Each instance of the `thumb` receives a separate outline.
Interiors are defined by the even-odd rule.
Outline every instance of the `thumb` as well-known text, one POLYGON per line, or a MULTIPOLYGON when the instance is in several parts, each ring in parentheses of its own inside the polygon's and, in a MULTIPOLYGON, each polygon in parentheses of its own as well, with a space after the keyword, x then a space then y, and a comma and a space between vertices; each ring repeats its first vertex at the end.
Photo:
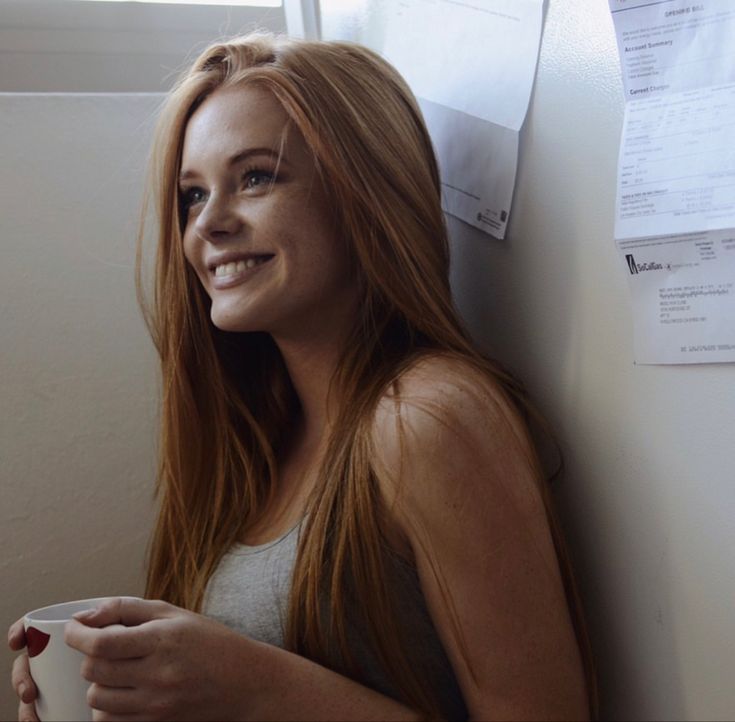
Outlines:
POLYGON ((134 597, 117 597, 101 601, 96 607, 73 614, 72 618, 89 627, 103 627, 113 624, 121 624, 125 626, 136 626, 155 619, 167 616, 174 607, 164 602, 156 600, 146 600, 134 597))
POLYGON ((23 618, 20 619, 13 623, 8 630, 8 644, 11 650, 15 650, 16 651, 22 649, 26 644, 23 618))

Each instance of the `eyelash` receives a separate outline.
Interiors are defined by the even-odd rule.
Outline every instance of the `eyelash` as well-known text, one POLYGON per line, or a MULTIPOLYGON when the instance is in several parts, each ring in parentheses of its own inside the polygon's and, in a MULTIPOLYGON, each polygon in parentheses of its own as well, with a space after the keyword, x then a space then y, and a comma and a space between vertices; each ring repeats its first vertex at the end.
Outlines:
MULTIPOLYGON (((246 190, 258 188, 264 183, 259 183, 254 186, 248 186, 247 183, 253 179, 259 177, 263 178, 265 183, 272 185, 277 179, 273 172, 261 168, 253 167, 244 171, 241 178, 246 190)), ((201 200, 194 200, 191 196, 196 192, 205 193, 202 188, 193 185, 192 187, 180 190, 180 205, 182 210, 187 211, 192 207, 203 201, 201 200)))

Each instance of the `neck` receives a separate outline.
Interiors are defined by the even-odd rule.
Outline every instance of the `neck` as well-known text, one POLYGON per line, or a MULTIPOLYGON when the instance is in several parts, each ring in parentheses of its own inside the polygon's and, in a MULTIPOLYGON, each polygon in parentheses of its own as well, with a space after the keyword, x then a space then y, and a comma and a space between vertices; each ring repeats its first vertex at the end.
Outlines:
POLYGON ((301 438, 308 444, 315 442, 324 437, 335 420, 338 410, 335 399, 329 395, 330 385, 338 361, 339 349, 328 345, 322 345, 311 342, 300 342, 276 340, 300 402, 302 411, 301 422, 301 438))
POLYGON ((356 313, 354 292, 336 299, 327 310, 320 313, 318 319, 303 319, 301 323, 273 331, 272 336, 281 353, 301 406, 302 412, 296 435, 306 447, 319 448, 328 438, 330 429, 335 422, 339 411, 339 389, 330 389, 332 380, 349 335, 356 313))
POLYGON ((312 325, 294 334, 272 334, 281 353, 301 406, 301 415, 296 436, 308 447, 317 447, 326 441, 339 412, 339 389, 333 388, 332 380, 345 344, 350 325, 348 321, 349 316, 340 319, 332 318, 316 327, 312 325))

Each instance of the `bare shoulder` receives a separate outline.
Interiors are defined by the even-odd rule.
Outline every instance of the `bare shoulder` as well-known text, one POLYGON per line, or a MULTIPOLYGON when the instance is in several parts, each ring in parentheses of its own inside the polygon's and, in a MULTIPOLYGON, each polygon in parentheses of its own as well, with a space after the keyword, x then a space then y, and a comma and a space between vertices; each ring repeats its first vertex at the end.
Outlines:
POLYGON ((524 421, 498 380, 474 367, 469 361, 438 354, 420 360, 409 368, 379 402, 373 422, 373 445, 376 460, 389 476, 411 479, 413 475, 399 474, 400 470, 417 459, 430 460, 434 469, 480 464, 490 471, 490 467, 512 463, 531 464, 534 457, 524 421))
POLYGON ((396 387, 382 398, 376 413, 373 428, 373 457, 381 489, 399 534, 405 534, 414 550, 420 536, 419 527, 436 541, 461 536, 474 524, 475 528, 517 524, 525 529, 550 566, 556 566, 555 553, 548 537, 548 513, 542 491, 543 480, 534 448, 521 415, 498 381, 462 360, 444 356, 432 356, 417 363, 401 376, 396 387))
POLYGON ((384 396, 383 402, 400 397, 409 404, 425 399, 459 409, 465 408, 469 411, 476 410, 472 403, 501 403, 506 400, 499 382, 479 370, 467 360, 446 354, 436 353, 422 358, 415 362, 401 374, 393 388, 384 396))

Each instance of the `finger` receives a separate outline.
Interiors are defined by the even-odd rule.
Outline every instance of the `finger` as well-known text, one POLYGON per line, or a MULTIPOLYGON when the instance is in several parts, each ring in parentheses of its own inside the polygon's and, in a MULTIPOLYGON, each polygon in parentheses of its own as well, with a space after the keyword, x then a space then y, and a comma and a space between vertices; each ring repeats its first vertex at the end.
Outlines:
POLYGON ((18 718, 19 722, 40 722, 35 709, 35 704, 29 704, 21 702, 18 709, 18 718))
POLYGON ((117 597, 101 603, 95 608, 74 614, 73 618, 90 627, 103 627, 113 624, 121 624, 125 626, 136 626, 151 620, 170 616, 178 609, 174 606, 159 600, 147 600, 130 597, 117 597))
POLYGON ((155 672, 150 665, 150 657, 135 659, 111 660, 102 658, 85 656, 80 669, 81 676, 89 682, 98 684, 106 687, 127 688, 137 688, 145 685, 155 672))
POLYGON ((138 658, 147 656, 154 651, 158 637, 158 621, 149 622, 135 627, 127 627, 120 624, 112 624, 100 629, 86 626, 78 621, 73 619, 66 623, 64 633, 64 640, 66 644, 88 656, 113 660, 138 658))
POLYGON ((10 626, 8 632, 8 643, 10 648, 15 651, 19 650, 26 646, 24 623, 23 618, 19 619, 10 626))
POLYGON ((87 703, 95 710, 115 716, 140 715, 143 710, 150 709, 150 702, 142 691, 138 689, 114 688, 92 683, 87 692, 87 703))
POLYGON ((31 703, 37 698, 37 689, 30 674, 28 659, 27 654, 22 654, 15 659, 13 663, 11 675, 11 683, 21 701, 25 703, 31 703))

